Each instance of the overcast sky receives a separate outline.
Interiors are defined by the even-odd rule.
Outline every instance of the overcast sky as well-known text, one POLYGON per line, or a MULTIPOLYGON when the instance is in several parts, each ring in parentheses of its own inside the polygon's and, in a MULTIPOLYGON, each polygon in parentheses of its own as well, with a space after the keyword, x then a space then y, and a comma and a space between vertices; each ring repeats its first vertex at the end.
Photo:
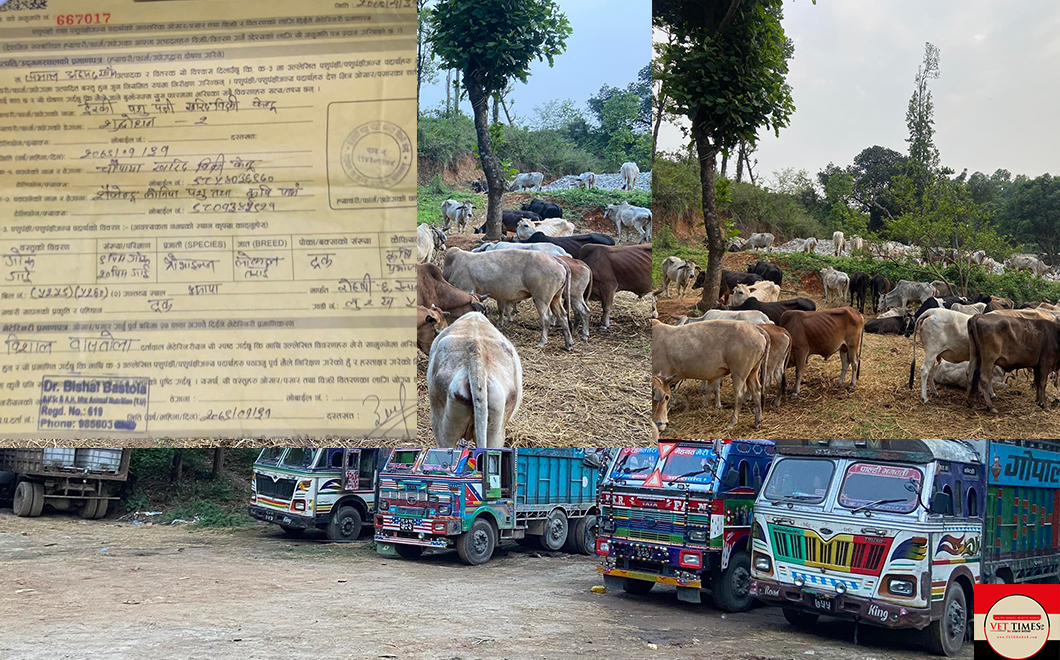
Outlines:
MULTIPOLYGON (((652 55, 651 42, 651 2, 646 0, 558 0, 558 4, 570 22, 572 30, 565 53, 556 58, 554 68, 549 68, 547 61, 533 63, 527 85, 516 82, 512 97, 515 101, 513 111, 526 122, 535 119, 534 108, 548 101, 571 99, 584 109, 586 100, 606 84, 623 88, 636 80, 639 70, 650 63, 652 55)), ((435 108, 445 101, 445 71, 440 71, 438 83, 422 87, 420 102, 423 108, 435 108)), ((470 104, 465 100, 463 110, 470 115, 470 104)))
MULTIPOLYGON (((1056 122, 1060 109, 1060 2, 1049 0, 992 1, 984 0, 819 0, 816 5, 807 0, 785 1, 784 29, 796 46, 788 77, 796 107, 789 126, 776 137, 764 131, 757 154, 758 172, 767 176, 777 169, 793 167, 815 173, 830 161, 845 167, 861 149, 877 144, 907 153, 905 114, 926 40, 940 48, 940 78, 929 82, 934 101, 935 139, 943 163, 959 173, 962 169, 991 173, 999 168, 1032 176, 1060 172, 1060 130, 1056 122)), ((663 150, 679 149, 684 141, 676 127, 665 128, 659 144, 663 150)))

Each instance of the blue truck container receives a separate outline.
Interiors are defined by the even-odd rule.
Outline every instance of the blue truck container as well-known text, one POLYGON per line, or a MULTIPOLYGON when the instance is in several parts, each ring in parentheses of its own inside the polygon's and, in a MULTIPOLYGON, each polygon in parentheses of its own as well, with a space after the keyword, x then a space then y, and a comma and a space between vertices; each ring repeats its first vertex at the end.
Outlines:
POLYGON ((498 450, 455 448, 424 451, 412 465, 390 461, 379 478, 378 511, 375 521, 377 547, 381 553, 395 552, 405 558, 419 557, 426 548, 456 548, 465 563, 476 565, 489 560, 499 540, 533 540, 545 549, 591 554, 594 550, 597 521, 596 490, 600 467, 597 457, 581 449, 514 449, 498 450))

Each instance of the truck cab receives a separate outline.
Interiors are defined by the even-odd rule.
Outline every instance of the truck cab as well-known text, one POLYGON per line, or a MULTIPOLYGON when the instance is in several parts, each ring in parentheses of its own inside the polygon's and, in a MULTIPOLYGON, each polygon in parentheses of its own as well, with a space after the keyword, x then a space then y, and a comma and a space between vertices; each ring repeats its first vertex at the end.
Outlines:
POLYGON ((385 450, 376 449, 310 448, 267 448, 262 450, 254 465, 249 512, 251 517, 280 526, 289 536, 299 536, 307 529, 323 529, 331 541, 346 542, 356 540, 361 534, 365 521, 370 522, 375 511, 376 480, 387 454, 385 450))
POLYGON ((379 510, 375 518, 375 538, 379 552, 394 552, 405 558, 417 558, 427 549, 456 549, 462 561, 473 566, 488 561, 499 541, 535 537, 546 549, 591 552, 595 530, 596 467, 586 462, 583 450, 507 449, 452 448, 423 450, 412 466, 385 470, 379 480, 379 510))
POLYGON ((749 540, 753 501, 773 458, 772 440, 681 440, 660 442, 658 448, 621 450, 612 463, 600 487, 600 528, 595 551, 601 558, 600 571, 608 588, 619 588, 634 594, 645 594, 658 583, 675 586, 680 600, 700 603, 702 590, 708 588, 717 607, 731 612, 748 610, 753 601, 748 592, 750 577, 749 540))
POLYGON ((752 594, 761 600, 782 606, 786 620, 799 627, 811 628, 821 615, 851 619, 883 627, 925 630, 928 646, 937 653, 950 656, 959 650, 972 616, 973 586, 980 581, 983 515, 986 492, 985 472, 981 457, 983 448, 968 440, 777 440, 777 458, 755 504, 752 550, 752 594))

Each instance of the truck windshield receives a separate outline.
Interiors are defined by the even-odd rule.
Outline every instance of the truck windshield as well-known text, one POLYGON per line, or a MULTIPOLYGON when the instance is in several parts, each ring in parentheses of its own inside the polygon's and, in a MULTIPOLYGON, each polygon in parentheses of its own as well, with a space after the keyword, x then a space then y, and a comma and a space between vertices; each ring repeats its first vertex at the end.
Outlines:
POLYGON ((841 506, 856 511, 876 510, 895 513, 908 513, 915 510, 923 476, 919 469, 912 467, 863 463, 853 463, 847 468, 838 501, 841 506))
POLYGON ((766 499, 776 503, 819 503, 823 501, 828 490, 835 468, 833 461, 825 459, 786 458, 776 462, 770 471, 767 483, 763 492, 766 499))
POLYGON ((293 448, 288 449, 281 462, 282 466, 287 468, 307 470, 312 469, 316 456, 318 450, 306 448, 293 448))
POLYGON ((256 462, 259 463, 272 465, 276 465, 278 462, 285 449, 281 448, 264 448, 260 453, 256 462))
POLYGON ((662 482, 667 483, 673 482, 699 484, 709 484, 715 479, 714 471, 717 457, 712 447, 677 447, 668 456, 662 468, 662 482))
POLYGON ((658 460, 658 448, 628 448, 621 450, 608 476, 611 481, 626 483, 634 481, 642 482, 650 475, 658 460))
POLYGON ((399 449, 393 451, 387 462, 384 470, 392 472, 409 472, 413 469, 416 459, 420 453, 420 449, 403 450, 399 449))
POLYGON ((423 473, 435 473, 454 474, 457 466, 464 454, 464 450, 453 448, 451 449, 431 449, 426 452, 420 463, 419 470, 423 473))

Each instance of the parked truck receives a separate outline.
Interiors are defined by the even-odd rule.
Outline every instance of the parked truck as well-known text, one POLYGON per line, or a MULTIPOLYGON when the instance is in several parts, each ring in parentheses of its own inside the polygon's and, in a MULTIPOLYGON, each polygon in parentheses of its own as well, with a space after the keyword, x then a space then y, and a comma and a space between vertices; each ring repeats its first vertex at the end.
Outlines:
POLYGON ((262 521, 279 525, 286 535, 297 537, 309 529, 323 529, 331 541, 344 542, 356 540, 360 535, 366 522, 370 524, 375 511, 376 481, 389 452, 383 449, 303 448, 267 448, 262 450, 254 465, 249 511, 251 516, 262 521))
POLYGON ((1056 581, 1060 572, 1060 441, 1030 441, 906 440, 777 440, 778 457, 755 505, 751 592, 761 600, 781 606, 790 624, 811 629, 822 614, 890 628, 921 630, 927 646, 938 655, 958 654, 973 618, 974 584, 1056 581))
POLYGON ((716 607, 731 612, 745 611, 751 606, 749 533, 755 496, 762 484, 774 454, 773 442, 768 440, 661 441, 656 449, 622 449, 614 460, 600 488, 600 527, 595 550, 601 558, 600 572, 608 590, 620 588, 632 594, 646 594, 658 583, 676 586, 679 600, 699 603, 704 589, 709 589, 716 607))
POLYGON ((4 499, 11 499, 15 516, 34 517, 41 515, 46 505, 60 511, 77 510, 83 519, 102 519, 110 509, 110 502, 120 500, 119 489, 127 479, 131 449, 63 448, 45 448, 41 449, 0 449, 0 492, 4 499))
POLYGON ((379 553, 395 552, 404 558, 416 558, 429 548, 439 549, 456 548, 462 561, 472 566, 488 562, 500 540, 535 541, 546 549, 592 554, 597 518, 596 490, 600 466, 582 449, 478 449, 456 448, 424 450, 412 465, 390 466, 380 476, 375 538, 379 553))

